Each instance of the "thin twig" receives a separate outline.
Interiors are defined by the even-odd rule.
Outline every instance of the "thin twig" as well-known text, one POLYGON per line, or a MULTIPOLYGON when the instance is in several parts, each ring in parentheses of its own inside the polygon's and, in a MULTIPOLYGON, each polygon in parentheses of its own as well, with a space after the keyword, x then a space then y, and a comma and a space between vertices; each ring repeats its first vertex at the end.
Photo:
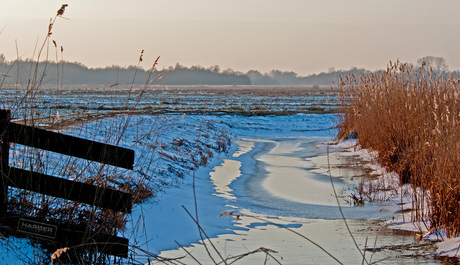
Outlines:
POLYGON ((251 218, 264 222, 266 222, 279 227, 287 230, 303 238, 311 243, 320 249, 329 256, 337 262, 337 263, 342 264, 344 264, 341 262, 329 252, 321 246, 312 240, 298 232, 288 227, 281 224, 275 223, 269 220, 250 215, 240 213, 236 215, 238 216, 236 217, 243 216, 251 218))
POLYGON ((328 171, 330 179, 331 184, 334 194, 339 210, 343 220, 348 232, 350 235, 356 247, 360 253, 366 263, 368 264, 370 263, 366 260, 365 256, 358 245, 349 227, 348 223, 342 210, 338 195, 337 194, 334 184, 332 175, 331 170, 330 158, 329 153, 329 145, 327 145, 327 155, 328 171))
MULTIPOLYGON (((204 230, 198 222, 199 221, 195 220, 188 210, 182 204, 182 207, 187 213, 197 226, 197 227, 206 238, 209 242, 218 255, 221 259, 224 264, 227 264, 225 260, 221 255, 220 253, 207 235, 204 230)), ((215 264, 218 264, 212 257, 210 253, 206 247, 206 249, 207 251, 209 256, 215 264)), ((204 243, 204 239, 202 242, 204 243)))
POLYGON ((228 257, 227 260, 231 260, 234 259, 233 261, 228 264, 230 265, 247 256, 252 255, 256 253, 263 252, 270 256, 274 260, 279 264, 281 265, 281 262, 277 260, 274 256, 270 254, 270 252, 274 253, 278 253, 277 252, 270 249, 264 248, 261 247, 261 248, 242 254, 235 256, 228 257))
MULTIPOLYGON (((199 234, 204 246, 206 251, 208 255, 214 263, 215 264, 217 264, 210 252, 203 237, 204 230, 201 227, 199 223, 198 207, 196 191, 196 172, 195 168, 197 163, 195 162, 196 154, 192 158, 192 160, 194 164, 194 168, 192 176, 192 187, 194 203, 195 213, 195 219, 194 220, 197 226, 199 234)), ((201 135, 201 134, 203 119, 202 119, 200 123, 200 127, 199 128, 197 138, 196 145, 197 151, 198 149, 198 145, 201 135)), ((221 255, 220 253, 215 247, 212 243, 208 236, 205 233, 205 236, 211 244, 214 249, 225 264, 227 264, 225 260, 221 255)), ((184 206, 182 206, 192 218, 193 219, 191 215, 184 206)))
POLYGON ((191 257, 192 257, 193 260, 197 262, 197 263, 201 265, 201 263, 188 251, 180 244, 175 240, 175 243, 183 250, 191 257))
POLYGON ((369 260, 369 261, 372 265, 372 261, 375 251, 378 237, 377 235, 374 242, 374 244, 371 256, 369 260))
POLYGON ((362 261, 362 265, 364 265, 365 261, 366 250, 367 248, 368 237, 366 237, 364 248, 363 259, 362 261))

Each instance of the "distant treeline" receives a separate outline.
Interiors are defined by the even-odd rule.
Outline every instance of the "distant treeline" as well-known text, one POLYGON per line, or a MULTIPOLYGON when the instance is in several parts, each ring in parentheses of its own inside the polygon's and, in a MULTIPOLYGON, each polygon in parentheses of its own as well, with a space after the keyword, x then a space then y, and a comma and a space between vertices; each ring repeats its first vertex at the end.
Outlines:
MULTIPOLYGON (((78 62, 39 62, 36 74, 39 78, 43 77, 42 84, 51 85, 63 81, 62 83, 68 85, 95 84, 103 84, 107 85, 118 84, 123 85, 132 84, 144 84, 149 76, 154 79, 159 75, 162 74, 161 78, 154 82, 155 84, 164 85, 330 85, 337 80, 339 75, 343 76, 353 72, 356 76, 367 70, 354 68, 347 71, 334 71, 327 73, 323 73, 302 77, 293 72, 286 72, 275 70, 265 73, 254 70, 245 73, 234 71, 231 69, 222 70, 217 66, 212 66, 207 68, 200 66, 185 67, 179 64, 160 70, 155 70, 152 72, 136 66, 123 67, 117 66, 113 66, 102 68, 89 68, 78 62)), ((36 62, 30 60, 14 61, 0 61, 0 84, 27 84, 29 80, 32 80, 35 73, 36 62)))
MULTIPOLYGON (((46 85, 53 85, 59 83, 70 85, 98 84, 109 85, 117 84, 121 85, 136 84, 144 84, 148 78, 154 79, 162 73, 161 79, 156 80, 154 84, 161 85, 327 85, 338 84, 339 75, 343 77, 350 74, 354 74, 358 79, 361 74, 370 72, 364 69, 353 68, 349 70, 332 70, 326 73, 315 74, 303 77, 293 72, 285 72, 277 70, 273 70, 267 73, 262 73, 256 70, 252 70, 246 73, 238 72, 231 69, 222 70, 217 66, 212 66, 207 68, 200 66, 193 66, 189 68, 179 64, 160 70, 155 70, 152 72, 136 66, 123 67, 117 66, 113 66, 102 68, 89 68, 78 62, 63 62, 59 63, 51 62, 39 62, 36 74, 39 78, 43 77, 42 83, 46 85)), ((0 60, 0 84, 27 84, 29 80, 32 80, 35 73, 36 62, 30 60, 12 61, 0 60)))

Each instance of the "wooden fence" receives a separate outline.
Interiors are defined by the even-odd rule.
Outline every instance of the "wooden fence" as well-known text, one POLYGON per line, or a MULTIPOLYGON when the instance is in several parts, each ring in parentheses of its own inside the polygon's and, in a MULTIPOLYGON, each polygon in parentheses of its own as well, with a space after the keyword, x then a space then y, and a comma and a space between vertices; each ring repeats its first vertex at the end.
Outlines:
POLYGON ((89 231, 86 225, 78 226, 66 224, 60 224, 45 222, 37 217, 14 216, 8 213, 8 187, 22 189, 77 202, 121 212, 130 213, 132 205, 132 195, 127 193, 97 186, 30 171, 9 166, 9 153, 10 143, 14 143, 50 151, 127 169, 133 169, 134 159, 134 150, 92 141, 11 122, 11 115, 10 110, 0 110, 0 210, 1 222, 9 227, 18 234, 26 234, 33 237, 55 242, 64 247, 69 247, 73 244, 84 244, 89 243, 97 248, 98 252, 121 257, 128 257, 128 239, 100 233, 96 231, 89 231))

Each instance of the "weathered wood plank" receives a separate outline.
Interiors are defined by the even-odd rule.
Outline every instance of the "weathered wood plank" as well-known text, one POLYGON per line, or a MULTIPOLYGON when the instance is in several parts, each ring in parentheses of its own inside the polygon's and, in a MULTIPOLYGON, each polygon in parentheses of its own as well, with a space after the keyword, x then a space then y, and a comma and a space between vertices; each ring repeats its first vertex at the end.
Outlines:
POLYGON ((84 139, 76 137, 32 127, 14 123, 9 123, 8 128, 7 141, 54 152, 98 162, 124 168, 129 169, 133 169, 134 159, 135 155, 134 150, 84 139))
POLYGON ((44 174, 33 172, 12 167, 9 168, 8 186, 27 190, 40 193, 47 195, 70 200, 113 210, 130 213, 132 205, 132 195, 127 193, 106 188, 99 187, 89 184, 69 180, 44 174))

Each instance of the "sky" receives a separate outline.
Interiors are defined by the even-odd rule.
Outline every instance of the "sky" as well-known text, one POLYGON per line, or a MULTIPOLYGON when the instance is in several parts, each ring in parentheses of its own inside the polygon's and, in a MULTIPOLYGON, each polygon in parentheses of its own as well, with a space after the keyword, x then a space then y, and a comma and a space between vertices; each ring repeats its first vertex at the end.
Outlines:
MULTIPOLYGON (((222 69, 230 68, 236 71, 258 70, 263 73, 275 69, 295 72, 302 76, 329 71, 332 67, 336 70, 357 67, 372 70, 385 69, 390 60, 416 63, 417 59, 429 55, 445 58, 450 70, 460 70, 460 35, 458 31, 460 24, 460 1, 456 0, 238 0, 227 1, 217 0, 169 0, 165 1, 149 0, 70 0, 66 1, 48 0, 1 0, 0 19, 0 52, 9 60, 32 58, 37 46, 43 43, 51 19, 62 4, 68 4, 63 17, 57 19, 50 38, 64 48, 63 59, 70 62, 78 61, 89 67, 122 66, 137 65, 140 52, 144 49, 144 60, 140 66, 150 68, 156 57, 160 55, 159 68, 174 66, 177 62, 185 66, 200 65, 206 67, 217 65, 222 69)), ((56 59, 56 52, 53 45, 50 49, 50 59, 56 59)))

